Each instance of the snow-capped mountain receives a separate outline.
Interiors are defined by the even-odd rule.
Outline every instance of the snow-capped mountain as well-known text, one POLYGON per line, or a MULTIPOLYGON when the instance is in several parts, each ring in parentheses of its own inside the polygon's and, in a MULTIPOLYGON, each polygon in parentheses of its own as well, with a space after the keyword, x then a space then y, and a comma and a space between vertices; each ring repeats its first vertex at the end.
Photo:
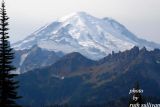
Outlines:
POLYGON ((147 40, 140 39, 128 30, 122 25, 114 20, 110 18, 106 18, 102 19, 92 16, 84 12, 77 12, 61 18, 39 29, 23 40, 13 44, 13 47, 17 50, 30 49, 33 45, 38 45, 38 47, 46 49, 52 51, 62 51, 63 53, 78 52, 87 57, 93 59, 99 59, 114 51, 116 52, 125 50, 130 49, 134 46, 144 47, 144 46, 149 49, 158 48, 160 48, 160 45, 155 43, 146 41, 147 40))

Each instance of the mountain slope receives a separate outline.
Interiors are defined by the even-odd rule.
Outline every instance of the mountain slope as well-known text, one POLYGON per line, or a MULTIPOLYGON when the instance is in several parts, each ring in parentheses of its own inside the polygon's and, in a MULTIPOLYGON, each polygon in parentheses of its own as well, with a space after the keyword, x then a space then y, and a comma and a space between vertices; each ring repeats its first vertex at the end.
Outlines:
POLYGON ((71 75, 70 74, 77 71, 78 70, 88 67, 90 67, 96 64, 96 62, 85 57, 78 53, 74 52, 74 53, 69 54, 63 57, 59 60, 52 66, 49 68, 49 71, 56 71, 57 75, 60 75, 64 77, 67 75, 71 75))
POLYGON ((20 74, 24 73, 33 69, 39 68, 51 65, 53 64, 63 56, 63 53, 59 52, 50 51, 43 49, 42 49, 37 46, 33 46, 31 49, 21 50, 16 50, 15 53, 15 59, 13 61, 13 66, 14 64, 16 68, 17 68, 15 72, 16 74, 20 74))
POLYGON ((47 25, 41 28, 23 40, 13 44, 13 47, 18 50, 28 49, 32 47, 34 45, 38 45, 39 47, 54 51, 61 51, 65 53, 78 52, 87 57, 93 59, 98 59, 102 58, 113 51, 117 52, 119 51, 123 51, 129 49, 131 49, 133 46, 146 47, 149 49, 158 48, 160 48, 160 45, 155 43, 140 39, 137 37, 126 28, 122 25, 114 20, 109 18, 106 18, 102 19, 94 17, 84 12, 78 12, 59 19, 50 24, 47 25))
POLYGON ((137 81, 140 83, 140 87, 144 90, 143 96, 147 96, 160 97, 160 77, 159 79, 160 73, 159 71, 160 67, 160 50, 156 49, 153 51, 148 51, 144 48, 140 50, 136 47, 132 49, 127 51, 114 54, 110 55, 103 59, 99 61, 95 62, 90 60, 90 61, 83 57, 79 54, 75 53, 67 55, 73 60, 81 58, 89 64, 94 63, 94 64, 86 67, 82 64, 76 62, 77 66, 72 63, 66 63, 66 65, 63 69, 62 61, 66 62, 67 60, 66 56, 62 57, 61 61, 61 68, 57 68, 54 63, 52 66, 41 69, 36 69, 30 72, 20 75, 19 79, 21 82, 20 92, 23 97, 23 101, 21 103, 30 105, 34 106, 38 106, 42 104, 62 104, 66 103, 79 105, 84 104, 103 104, 112 101, 116 101, 122 97, 129 97, 128 93, 133 87, 137 81), (68 74, 64 73, 67 67, 71 68, 71 66, 75 67, 73 71, 70 70, 68 74), (61 78, 56 77, 57 71, 61 75, 57 75, 61 78), (61 77, 63 74, 64 78, 61 77))

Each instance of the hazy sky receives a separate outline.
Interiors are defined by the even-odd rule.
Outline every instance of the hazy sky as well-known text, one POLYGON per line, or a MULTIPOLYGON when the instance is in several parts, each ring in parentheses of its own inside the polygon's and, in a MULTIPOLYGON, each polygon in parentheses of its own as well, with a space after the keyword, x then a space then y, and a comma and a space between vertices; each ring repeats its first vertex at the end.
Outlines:
POLYGON ((160 43, 160 0, 6 0, 6 6, 8 14, 10 18, 10 34, 12 42, 22 39, 39 28, 47 23, 51 22, 58 18, 62 17, 69 14, 73 12, 82 11, 88 12, 90 14, 100 18, 106 17, 110 17, 118 21, 122 24, 126 26, 129 30, 136 34, 138 37, 148 39, 146 40, 154 41, 158 43, 160 43))

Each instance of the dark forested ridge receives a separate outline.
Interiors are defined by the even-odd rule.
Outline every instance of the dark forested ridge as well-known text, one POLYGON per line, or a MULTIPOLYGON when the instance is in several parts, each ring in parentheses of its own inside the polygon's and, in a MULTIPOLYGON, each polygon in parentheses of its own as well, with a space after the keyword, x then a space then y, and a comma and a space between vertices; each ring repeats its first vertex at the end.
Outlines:
POLYGON ((93 61, 86 58, 78 53, 72 53, 67 55, 63 57, 54 64, 45 68, 37 69, 31 71, 21 75, 19 79, 21 82, 21 86, 19 91, 23 96, 23 100, 21 100, 21 104, 35 106, 46 104, 46 105, 59 104, 63 104, 80 105, 84 104, 85 105, 100 105, 109 104, 107 107, 110 105, 121 105, 125 107, 124 104, 128 103, 129 99, 130 95, 128 94, 130 89, 134 86, 135 82, 138 81, 141 87, 144 91, 143 96, 146 97, 150 97, 154 101, 158 101, 160 93, 160 50, 156 49, 152 51, 149 51, 144 48, 140 50, 138 47, 134 47, 133 49, 125 51, 126 52, 113 53, 102 59, 98 61, 93 61), (123 98, 128 100, 122 100, 123 98))

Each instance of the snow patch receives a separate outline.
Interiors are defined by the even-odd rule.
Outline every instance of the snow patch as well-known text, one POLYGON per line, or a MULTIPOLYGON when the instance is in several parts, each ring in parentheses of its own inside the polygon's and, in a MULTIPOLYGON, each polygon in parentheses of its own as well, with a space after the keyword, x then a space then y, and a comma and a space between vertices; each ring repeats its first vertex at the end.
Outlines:
POLYGON ((155 62, 158 64, 160 64, 160 61, 158 60, 155 62))
POLYGON ((53 74, 52 75, 51 77, 63 80, 66 78, 63 76, 61 76, 53 74))
POLYGON ((21 56, 20 65, 21 66, 25 60, 28 55, 28 53, 24 54, 21 56))

